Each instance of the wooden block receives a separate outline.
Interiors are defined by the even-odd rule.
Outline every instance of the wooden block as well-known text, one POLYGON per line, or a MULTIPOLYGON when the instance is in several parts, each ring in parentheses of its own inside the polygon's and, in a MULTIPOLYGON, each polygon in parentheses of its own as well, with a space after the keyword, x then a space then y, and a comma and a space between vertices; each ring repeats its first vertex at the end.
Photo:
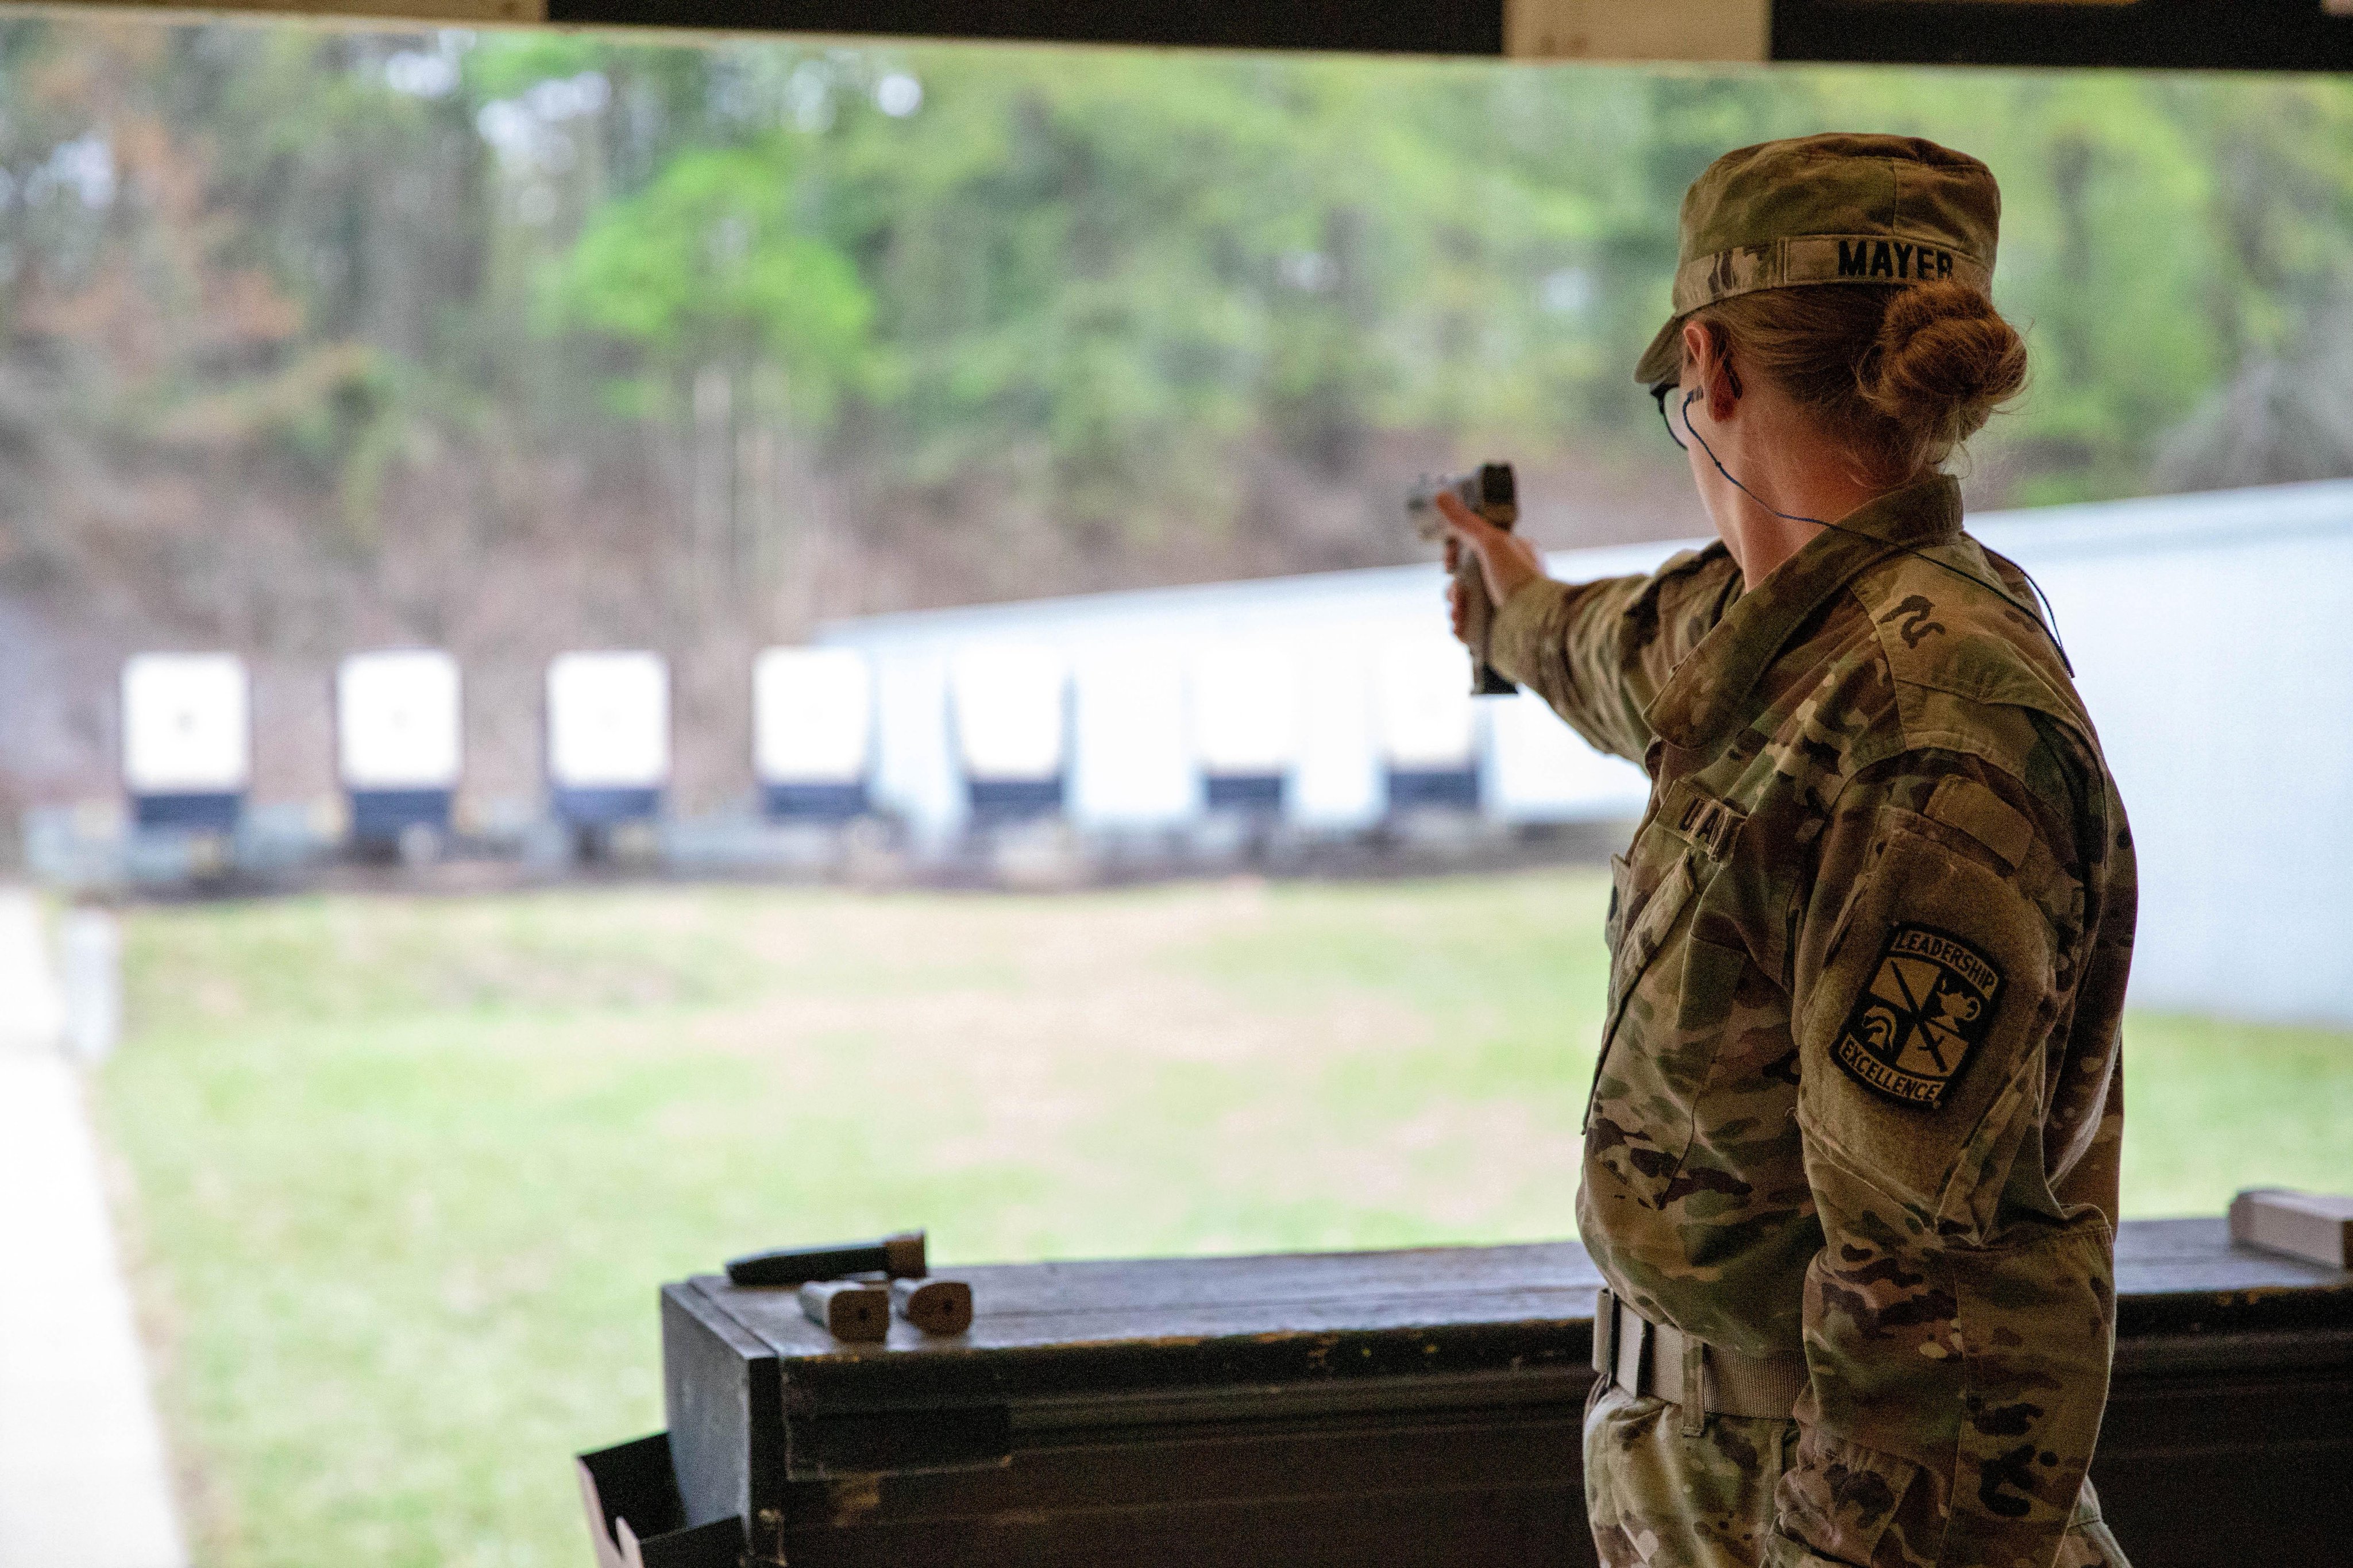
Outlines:
POLYGON ((1504 0, 1504 53, 1514 58, 1761 62, 1769 58, 1771 0, 1504 0))
POLYGON ((880 1342, 886 1338, 891 1319, 891 1295, 883 1286, 875 1283, 853 1280, 811 1281, 799 1287, 799 1304, 810 1321, 828 1330, 836 1339, 856 1342, 880 1342))
POLYGON ((2252 1189, 2238 1194, 2230 1209, 2230 1233, 2234 1243, 2301 1258, 2335 1269, 2353 1269, 2353 1196, 2304 1193, 2286 1189, 2252 1189))
POLYGON ((970 1285, 958 1279, 893 1279, 891 1288, 892 1297, 901 1317, 927 1334, 944 1335, 961 1334, 970 1328, 973 1319, 973 1303, 970 1285))

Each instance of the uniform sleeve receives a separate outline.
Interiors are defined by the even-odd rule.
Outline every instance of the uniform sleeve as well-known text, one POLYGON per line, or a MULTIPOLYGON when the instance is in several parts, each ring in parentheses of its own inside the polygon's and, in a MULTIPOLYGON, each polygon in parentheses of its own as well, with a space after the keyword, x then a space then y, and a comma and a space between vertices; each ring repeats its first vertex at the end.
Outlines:
POLYGON ((1643 712, 1682 658, 1707 634, 1740 590, 1739 574, 1722 544, 1676 555, 1655 574, 1570 584, 1542 577, 1525 584, 1500 608, 1492 630, 1490 658, 1494 667, 1536 692, 1595 748, 1641 763, 1652 736, 1643 712))
POLYGON ((1898 759, 1846 787, 1824 831, 1818 873, 1799 918, 1795 1005, 1799 1052, 1799 1123, 1825 1244, 1806 1272, 1803 1337, 1810 1386, 1799 1404, 1799 1446, 1778 1491, 1771 1568, 1835 1563, 1913 1568, 2052 1563, 2079 1496, 2105 1405, 2113 1328, 2112 1230, 2098 1208, 2056 1198, 2043 1149, 2080 948, 2081 881, 2067 821, 2011 776, 1965 756, 1932 753, 1898 759))

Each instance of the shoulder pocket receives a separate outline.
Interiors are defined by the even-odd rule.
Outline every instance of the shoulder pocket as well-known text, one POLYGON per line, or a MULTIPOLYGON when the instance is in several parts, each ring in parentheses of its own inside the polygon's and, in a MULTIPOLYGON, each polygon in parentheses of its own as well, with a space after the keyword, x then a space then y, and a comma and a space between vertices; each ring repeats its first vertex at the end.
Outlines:
POLYGON ((1875 849, 1818 973, 1808 977, 1799 1003, 1799 1121, 1808 1140, 1921 1215, 1968 1232, 1992 1193, 1978 1190, 2020 1121, 2039 1117, 2040 1050, 2052 1017, 2052 933, 2045 917, 2015 878, 1915 828, 1897 825, 1875 849))
POLYGON ((2031 822, 1985 786, 1958 774, 1947 777, 1937 784, 1925 810, 1927 816, 1970 837, 1997 857, 2005 871, 2016 870, 2024 861, 2035 836, 2031 822))

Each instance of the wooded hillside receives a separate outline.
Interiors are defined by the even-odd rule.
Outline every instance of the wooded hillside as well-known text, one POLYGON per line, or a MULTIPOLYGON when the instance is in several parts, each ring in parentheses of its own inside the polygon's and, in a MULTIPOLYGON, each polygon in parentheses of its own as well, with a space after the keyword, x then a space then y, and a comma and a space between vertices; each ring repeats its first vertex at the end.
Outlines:
POLYGON ((353 647, 428 641, 466 661, 474 791, 534 795, 541 664, 564 647, 660 647, 677 670, 681 798, 704 805, 743 792, 749 654, 821 618, 865 610, 1413 559, 1396 497, 1416 470, 1500 455, 1521 462, 1536 533, 1556 545, 1689 533, 1704 526, 1630 363, 1663 311, 1682 187, 1717 152, 1769 136, 1834 127, 1927 132, 1989 159, 2008 195, 1999 292, 2035 353, 2031 395, 1983 440, 1968 481, 1976 502, 2011 504, 2353 472, 2353 85, 2328 80, 1833 71, 1727 74, 976 47, 837 49, 765 42, 692 47, 548 35, 367 34, 305 26, 12 19, 0 29, 0 808, 110 791, 114 660, 135 647, 233 647, 255 658, 263 794, 328 790, 327 672, 353 647))

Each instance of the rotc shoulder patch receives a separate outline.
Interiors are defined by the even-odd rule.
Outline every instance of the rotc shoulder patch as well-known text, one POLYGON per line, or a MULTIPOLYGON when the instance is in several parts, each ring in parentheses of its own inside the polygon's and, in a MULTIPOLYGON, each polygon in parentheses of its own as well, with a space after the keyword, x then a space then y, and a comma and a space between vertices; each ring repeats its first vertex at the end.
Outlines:
POLYGON ((1907 923, 1895 926, 1878 959, 1870 980, 1831 1046, 1831 1055, 1842 1069, 1868 1089, 1906 1106, 1936 1110, 1970 1054, 1989 1033, 2005 979, 2000 970, 1979 951, 1957 938, 1928 927, 1907 923))

